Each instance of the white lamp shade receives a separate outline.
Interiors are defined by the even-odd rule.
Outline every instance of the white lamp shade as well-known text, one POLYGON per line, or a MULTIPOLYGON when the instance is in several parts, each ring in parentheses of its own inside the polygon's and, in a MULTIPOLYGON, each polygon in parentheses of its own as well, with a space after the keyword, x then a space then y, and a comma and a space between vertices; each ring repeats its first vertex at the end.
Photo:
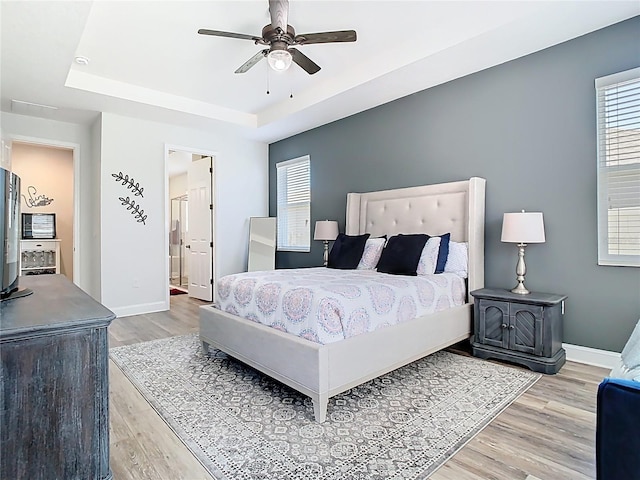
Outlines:
POLYGON ((316 221, 314 235, 314 240, 335 240, 337 237, 339 232, 338 229, 338 221, 333 221, 326 220, 322 221, 316 221))
POLYGON ((544 229, 543 216, 542 212, 523 212, 513 213, 504 213, 501 241, 504 242, 529 244, 530 243, 545 243, 545 233, 544 229))

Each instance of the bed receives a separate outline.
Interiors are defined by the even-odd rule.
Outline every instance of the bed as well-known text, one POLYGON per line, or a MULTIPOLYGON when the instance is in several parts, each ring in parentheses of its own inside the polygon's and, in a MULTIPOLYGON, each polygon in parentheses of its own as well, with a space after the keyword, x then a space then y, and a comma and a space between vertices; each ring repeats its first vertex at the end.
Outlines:
POLYGON ((470 180, 366 193, 348 193, 347 200, 345 233, 350 236, 368 233, 373 237, 418 233, 433 235, 450 233, 452 242, 468 242, 468 273, 464 304, 451 308, 334 342, 323 344, 299 337, 219 309, 214 305, 200 306, 200 338, 205 353, 212 346, 310 397, 312 401, 315 420, 320 423, 325 421, 329 398, 471 336, 473 302, 468 292, 484 287, 484 226, 485 180, 474 176, 470 180))

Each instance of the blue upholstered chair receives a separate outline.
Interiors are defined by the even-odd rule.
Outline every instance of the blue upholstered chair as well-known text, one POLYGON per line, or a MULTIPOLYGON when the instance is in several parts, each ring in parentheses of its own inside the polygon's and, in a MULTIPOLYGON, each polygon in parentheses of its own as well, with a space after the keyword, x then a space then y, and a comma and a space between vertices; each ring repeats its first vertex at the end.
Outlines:
POLYGON ((621 364, 613 369, 609 377, 605 378, 599 386, 597 402, 596 455, 597 480, 640 480, 640 320, 634 330, 621 355, 621 364))

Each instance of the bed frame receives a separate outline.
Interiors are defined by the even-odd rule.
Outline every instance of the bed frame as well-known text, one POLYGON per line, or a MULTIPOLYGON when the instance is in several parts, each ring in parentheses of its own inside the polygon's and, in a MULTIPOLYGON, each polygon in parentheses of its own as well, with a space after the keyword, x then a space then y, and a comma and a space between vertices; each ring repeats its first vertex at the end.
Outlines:
MULTIPOLYGON (((312 399, 316 422, 325 422, 329 398, 467 338, 471 335, 473 303, 469 293, 464 305, 326 345, 319 344, 228 313, 209 305, 200 307, 200 337, 205 353, 212 346, 306 395, 312 399)), ((485 179, 476 177, 463 181, 366 193, 351 193, 347 195, 346 234, 353 235, 370 233, 372 237, 402 233, 425 233, 436 235, 450 232, 452 241, 469 241, 469 263, 467 292, 484 287, 484 231, 485 179)))

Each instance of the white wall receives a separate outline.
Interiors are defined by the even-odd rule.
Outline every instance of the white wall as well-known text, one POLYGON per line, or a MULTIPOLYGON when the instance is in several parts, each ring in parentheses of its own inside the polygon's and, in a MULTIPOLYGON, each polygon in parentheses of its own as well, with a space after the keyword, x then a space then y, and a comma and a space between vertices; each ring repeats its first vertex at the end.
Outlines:
POLYGON ((94 298, 99 299, 99 272, 92 265, 92 259, 100 252, 95 250, 95 243, 91 228, 92 220, 98 208, 96 193, 99 189, 99 185, 94 184, 94 171, 96 164, 92 157, 92 147, 90 127, 86 126, 61 122, 40 118, 1 112, 2 135, 5 140, 23 140, 46 144, 60 145, 61 143, 79 146, 77 150, 79 162, 78 170, 79 178, 75 179, 79 183, 78 200, 79 204, 78 221, 79 230, 75 240, 78 253, 78 276, 73 279, 75 283, 94 298))
POLYGON ((100 180, 100 156, 102 141, 101 135, 102 125, 102 119, 101 114, 92 125, 90 130, 91 138, 91 154, 93 167, 91 170, 91 182, 94 187, 93 194, 91 198, 91 207, 93 214, 90 218, 89 232, 93 255, 90 258, 82 257, 84 262, 88 264, 87 268, 94 272, 92 276, 93 285, 93 289, 96 293, 95 298, 100 300, 101 284, 100 272, 101 258, 101 217, 100 194, 101 183, 100 180))
POLYGON ((246 267, 249 217, 268 215, 268 144, 246 140, 227 127, 214 131, 204 131, 152 122, 103 112, 102 117, 100 158, 101 180, 101 302, 120 316, 168 309, 168 281, 166 267, 168 256, 168 222, 166 204, 168 196, 165 179, 165 149, 167 144, 207 152, 215 152, 215 227, 216 279, 224 275, 243 271, 246 267), (143 197, 134 197, 131 191, 116 181, 111 175, 120 171, 132 178, 144 188, 143 197), (145 224, 139 223, 117 198, 128 196, 139 205, 147 216, 145 224))

